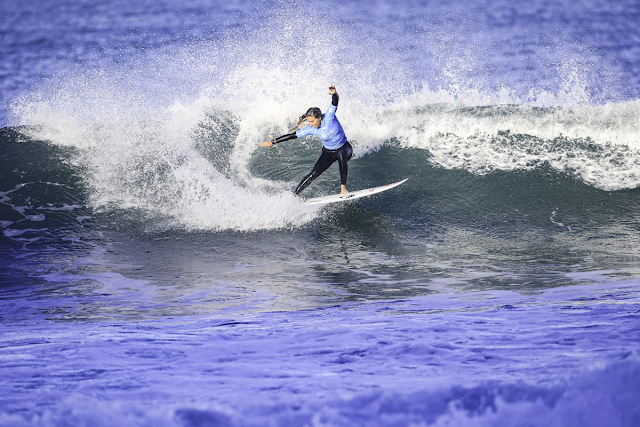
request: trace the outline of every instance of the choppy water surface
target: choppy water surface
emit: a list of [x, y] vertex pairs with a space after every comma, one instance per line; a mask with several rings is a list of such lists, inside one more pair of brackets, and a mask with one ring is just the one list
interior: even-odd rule
[[[222, 5], [194, 2], [33, 2], [0, 4], [0, 183], [0, 426], [249, 426], [639, 426], [640, 200], [640, 40], [635, 36], [640, 9], [636, 2], [468, 2], [344, 3], [244, 2]], [[327, 84], [335, 83], [341, 96], [338, 116], [355, 150], [349, 165], [349, 188], [358, 189], [409, 178], [406, 184], [377, 196], [319, 209], [290, 193], [318, 156], [320, 143], [306, 138], [259, 150], [256, 143], [288, 131], [308, 106], [328, 107]], [[307, 198], [339, 189], [335, 165], [302, 194]]]

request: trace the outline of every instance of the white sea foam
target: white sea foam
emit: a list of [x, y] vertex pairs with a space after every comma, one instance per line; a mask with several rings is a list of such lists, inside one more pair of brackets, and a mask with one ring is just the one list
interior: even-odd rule
[[[557, 170], [566, 172], [597, 188], [613, 190], [640, 187], [640, 100], [602, 105], [573, 104], [559, 96], [553, 99], [549, 93], [544, 99], [553, 106], [545, 107], [537, 106], [536, 97], [522, 99], [507, 93], [494, 96], [484, 95], [476, 90], [463, 93], [425, 90], [400, 99], [387, 107], [378, 109], [373, 120], [364, 116], [346, 120], [362, 124], [354, 134], [359, 150], [374, 151], [393, 138], [403, 147], [428, 150], [433, 164], [449, 169], [465, 169], [476, 174], [484, 174], [499, 170], [529, 170], [547, 164]], [[367, 126], [367, 120], [374, 121], [373, 125]]]
[[306, 222], [315, 216], [315, 210], [308, 207], [287, 191], [274, 191], [274, 186], [252, 177], [246, 170], [246, 164], [258, 142], [264, 138], [266, 118], [261, 125], [243, 126], [241, 116], [239, 135], [218, 135], [217, 146], [231, 145], [238, 160], [225, 171], [218, 169], [197, 150], [194, 130], [203, 125], [211, 125], [209, 117], [215, 113], [219, 100], [203, 97], [186, 102], [176, 101], [150, 115], [144, 108], [146, 104], [134, 105], [136, 100], [129, 99], [129, 92], [120, 90], [109, 79], [103, 80], [91, 75], [77, 87], [76, 82], [67, 83], [50, 103], [30, 104], [24, 120], [36, 125], [35, 136], [47, 139], [57, 144], [79, 148], [78, 155], [73, 161], [87, 170], [86, 178], [91, 189], [91, 204], [97, 208], [129, 208], [138, 209], [153, 217], [165, 217], [167, 225], [191, 229], [224, 229], [247, 230], [287, 227]]

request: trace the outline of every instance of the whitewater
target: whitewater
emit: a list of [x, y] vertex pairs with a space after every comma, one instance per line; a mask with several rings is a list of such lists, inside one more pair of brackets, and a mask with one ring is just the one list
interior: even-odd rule
[[[203, 1], [36, 2], [0, 5], [0, 366], [0, 426], [640, 426], [640, 67], [639, 6], [633, 1], [534, 1], [519, 6], [505, 1], [418, 2], [349, 2], [243, 1], [224, 5]], [[367, 188], [409, 178], [397, 189], [352, 202], [322, 207], [307, 205], [305, 199], [339, 192], [338, 166], [332, 166], [298, 197], [291, 192], [320, 155], [320, 140], [305, 137], [261, 150], [259, 142], [288, 132], [308, 107], [329, 107], [328, 84], [335, 84], [341, 98], [337, 115], [355, 152], [349, 163], [349, 189]]]

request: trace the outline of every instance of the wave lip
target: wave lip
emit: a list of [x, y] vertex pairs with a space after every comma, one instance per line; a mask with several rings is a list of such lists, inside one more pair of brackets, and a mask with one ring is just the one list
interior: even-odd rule
[[396, 141], [401, 147], [425, 150], [430, 154], [430, 163], [446, 169], [463, 169], [481, 176], [496, 171], [524, 171], [547, 166], [570, 175], [594, 187], [610, 191], [640, 187], [640, 135], [637, 130], [640, 125], [640, 105], [638, 101], [600, 106], [582, 106], [567, 108], [544, 108], [521, 105], [462, 106], [453, 103], [423, 104], [424, 99], [420, 98], [388, 108], [381, 113], [380, 120], [389, 123], [390, 133], [360, 135], [366, 141], [379, 141], [368, 145], [367, 150], [377, 150], [387, 141]]

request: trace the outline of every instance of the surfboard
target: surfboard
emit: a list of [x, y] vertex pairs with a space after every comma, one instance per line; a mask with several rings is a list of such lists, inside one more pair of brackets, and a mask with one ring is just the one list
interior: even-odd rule
[[350, 192], [344, 195], [337, 194], [314, 198], [307, 200], [306, 204], [327, 204], [347, 201], [369, 196], [375, 194], [386, 191], [399, 185], [407, 181], [408, 178], [401, 181], [377, 187]]

